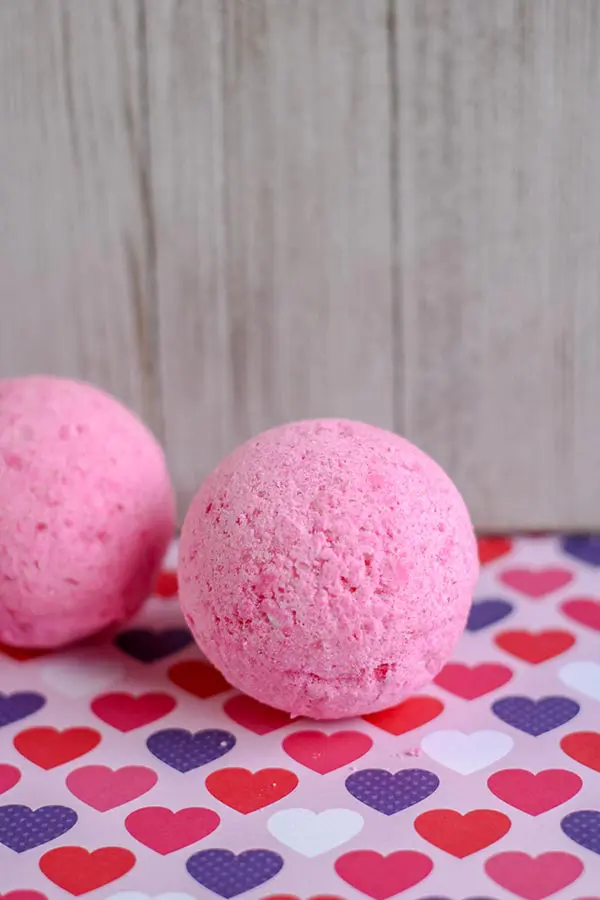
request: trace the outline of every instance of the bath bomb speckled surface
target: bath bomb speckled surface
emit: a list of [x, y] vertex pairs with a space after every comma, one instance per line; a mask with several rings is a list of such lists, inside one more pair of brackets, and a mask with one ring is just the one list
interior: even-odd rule
[[233, 685], [263, 702], [298, 715], [329, 719], [361, 714], [392, 706], [431, 680], [447, 660], [465, 624], [478, 572], [476, 543], [468, 512], [455, 486], [437, 464], [409, 442], [389, 432], [360, 423], [337, 420], [296, 422], [267, 432], [245, 443], [224, 460], [202, 484], [185, 519], [180, 546], [180, 597], [184, 613], [201, 649]]
[[89, 385], [57, 378], [39, 376], [0, 381], [0, 642], [22, 647], [55, 647], [86, 637], [134, 613], [147, 595], [174, 528], [174, 500], [163, 454], [158, 444], [142, 423], [116, 400]]

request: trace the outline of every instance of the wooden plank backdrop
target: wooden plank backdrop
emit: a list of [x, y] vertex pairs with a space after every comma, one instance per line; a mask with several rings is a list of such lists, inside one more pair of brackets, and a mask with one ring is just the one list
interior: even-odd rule
[[142, 415], [166, 446], [182, 511], [201, 478], [235, 443], [268, 426], [294, 418], [327, 415], [356, 417], [404, 433], [439, 460], [457, 481], [480, 528], [600, 528], [600, 478], [596, 475], [600, 420], [600, 4], [591, 0], [85, 0], [0, 0], [0, 377], [41, 370], [90, 380], [115, 393]]

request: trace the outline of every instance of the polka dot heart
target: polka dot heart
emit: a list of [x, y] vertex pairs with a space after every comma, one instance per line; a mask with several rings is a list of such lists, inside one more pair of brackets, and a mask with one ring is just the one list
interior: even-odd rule
[[135, 620], [110, 640], [52, 654], [0, 650], [0, 900], [220, 900], [573, 900], [600, 900], [600, 545], [596, 539], [543, 537], [480, 539], [481, 576], [464, 635], [452, 659], [429, 686], [390, 709], [350, 721], [320, 722], [292, 718], [236, 692], [202, 657], [190, 639], [176, 602], [177, 582], [172, 567], [157, 580], [156, 593]]

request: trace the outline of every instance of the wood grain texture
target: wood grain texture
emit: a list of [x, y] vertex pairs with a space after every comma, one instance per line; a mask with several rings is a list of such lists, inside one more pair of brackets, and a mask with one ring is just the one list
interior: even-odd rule
[[398, 305], [404, 365], [398, 380], [397, 415], [410, 437], [435, 456], [462, 488], [478, 525], [489, 528], [520, 527], [599, 528], [600, 486], [595, 458], [600, 440], [600, 362], [600, 7], [591, 0], [521, 0], [412, 1], [394, 3], [396, 86], [397, 235]]
[[136, 2], [81, 2], [77, 0], [7, 0], [0, 5], [0, 262], [2, 325], [0, 329], [0, 377], [40, 371], [88, 379], [119, 395], [160, 431], [160, 403], [155, 371], [153, 296], [148, 277], [153, 244], [148, 233], [146, 155], [143, 113], [143, 6]]
[[222, 456], [250, 434], [288, 419], [325, 415], [353, 416], [403, 432], [438, 459], [462, 488], [478, 525], [484, 528], [600, 528], [600, 480], [596, 475], [600, 428], [600, 8], [596, 0], [243, 0], [6, 0], [0, 6], [0, 377], [42, 370], [89, 379], [130, 403], [164, 439], [182, 510], [201, 479]]
[[149, 123], [153, 201], [156, 230], [156, 285], [159, 308], [161, 377], [166, 446], [182, 514], [201, 479], [235, 441], [235, 430], [231, 351], [229, 347], [231, 323], [226, 290], [226, 244], [224, 198], [225, 162], [223, 150], [223, 32], [221, 2], [211, 0], [189, 3], [168, 1], [148, 7], [148, 55]]
[[263, 429], [290, 419], [326, 415], [351, 416], [392, 428], [393, 418], [389, 91], [385, 3], [380, 0], [351, 0], [342, 4], [328, 0], [249, 0], [243, 3], [185, 0], [149, 5], [149, 41], [150, 127], [157, 234], [157, 274], [166, 437], [183, 505], [207, 470], [239, 441]]

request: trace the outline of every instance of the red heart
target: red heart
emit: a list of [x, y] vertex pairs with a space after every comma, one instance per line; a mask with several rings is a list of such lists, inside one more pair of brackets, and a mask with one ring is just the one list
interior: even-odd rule
[[575, 642], [575, 637], [568, 632], [561, 630], [546, 630], [535, 633], [527, 630], [513, 630], [501, 632], [495, 636], [495, 643], [502, 649], [516, 657], [532, 664], [539, 664], [560, 655], [568, 650]]
[[117, 847], [104, 847], [91, 852], [81, 847], [73, 846], [62, 846], [49, 851], [42, 856], [39, 862], [40, 869], [49, 880], [75, 896], [79, 896], [117, 880], [131, 870], [135, 864], [136, 858], [132, 852], [126, 849]]
[[224, 705], [224, 711], [233, 721], [258, 735], [265, 735], [289, 724], [293, 721], [290, 715], [283, 711], [275, 709], [244, 695], [236, 695], [228, 700]]
[[19, 753], [33, 763], [46, 770], [54, 768], [86, 754], [96, 747], [101, 742], [101, 735], [96, 730], [85, 727], [68, 728], [63, 731], [50, 727], [34, 727], [21, 732], [15, 736], [13, 743]]
[[425, 695], [418, 695], [409, 698], [396, 706], [382, 711], [363, 716], [364, 720], [393, 735], [397, 736], [418, 728], [439, 716], [444, 709], [444, 705], [439, 699]]
[[19, 769], [9, 764], [0, 764], [0, 795], [6, 792], [16, 785], [21, 780], [21, 773]]
[[270, 805], [291, 793], [298, 785], [298, 777], [292, 771], [276, 768], [270, 768], [259, 770], [254, 773], [244, 768], [227, 768], [213, 772], [207, 776], [205, 783], [208, 790], [216, 799], [243, 814], [247, 814]]
[[230, 685], [218, 670], [209, 664], [198, 660], [178, 662], [168, 669], [168, 678], [175, 685], [201, 699], [207, 699], [231, 689]]
[[166, 855], [181, 849], [201, 840], [215, 831], [221, 821], [219, 815], [210, 809], [200, 808], [186, 808], [175, 812], [163, 807], [149, 807], [136, 810], [126, 817], [125, 826], [128, 832], [138, 841], [161, 855]]
[[536, 774], [522, 769], [507, 769], [496, 772], [490, 776], [487, 783], [491, 792], [500, 799], [512, 806], [532, 816], [536, 816], [555, 808], [573, 797], [579, 792], [583, 784], [582, 779], [574, 773], [560, 769], [550, 769], [541, 771]]
[[0, 652], [18, 662], [23, 662], [38, 658], [42, 656], [48, 655], [51, 651], [47, 649], [36, 649], [20, 648], [0, 643]]
[[577, 857], [563, 852], [546, 852], [534, 858], [523, 852], [505, 852], [488, 859], [485, 865], [485, 871], [495, 883], [525, 900], [542, 900], [572, 884], [583, 872], [583, 865]]
[[73, 771], [66, 777], [66, 784], [71, 793], [83, 802], [101, 812], [113, 809], [143, 795], [157, 783], [158, 777], [152, 769], [142, 766], [127, 766], [114, 770], [106, 766], [97, 765], [83, 767]]
[[421, 882], [433, 870], [433, 863], [426, 855], [413, 851], [397, 851], [386, 856], [375, 851], [360, 850], [350, 852], [338, 858], [335, 864], [335, 871], [346, 883], [375, 900], [385, 900]]
[[479, 560], [482, 565], [489, 563], [506, 554], [512, 549], [512, 541], [506, 537], [494, 536], [488, 537], [480, 537], [477, 542], [478, 544]]
[[562, 610], [568, 617], [577, 622], [595, 630], [600, 631], [600, 601], [588, 598], [576, 598], [564, 602], [561, 606]]
[[167, 599], [171, 598], [177, 595], [178, 591], [178, 581], [176, 572], [168, 570], [161, 570], [158, 575], [155, 582], [152, 593], [157, 596]]
[[19, 890], [11, 891], [6, 894], [0, 894], [0, 900], [48, 900], [47, 896], [35, 890], [26, 890], [17, 889]]
[[511, 680], [513, 673], [508, 667], [499, 664], [485, 663], [471, 667], [465, 664], [457, 663], [449, 663], [442, 670], [435, 679], [435, 683], [446, 690], [466, 700], [472, 700], [480, 697], [502, 686]]
[[414, 823], [415, 829], [420, 836], [433, 845], [458, 858], [462, 859], [496, 842], [508, 832], [511, 826], [511, 820], [499, 811], [480, 809], [471, 811], [463, 815], [454, 810], [438, 809], [425, 812], [418, 816]]
[[532, 598], [537, 599], [568, 584], [573, 578], [573, 572], [564, 569], [552, 568], [533, 569], [519, 568], [503, 571], [500, 576], [500, 580], [510, 587]]
[[91, 709], [101, 720], [122, 732], [128, 732], [154, 722], [170, 713], [176, 706], [176, 700], [168, 694], [156, 692], [134, 696], [128, 693], [112, 693], [99, 696], [94, 699], [91, 704]]
[[373, 745], [372, 739], [366, 734], [356, 731], [340, 731], [329, 735], [319, 731], [298, 731], [286, 737], [282, 745], [285, 752], [292, 758], [303, 765], [320, 774], [325, 774], [353, 762], [366, 754]]
[[559, 743], [563, 751], [570, 757], [585, 766], [596, 771], [600, 772], [600, 733], [594, 732], [577, 732], [566, 735]]

